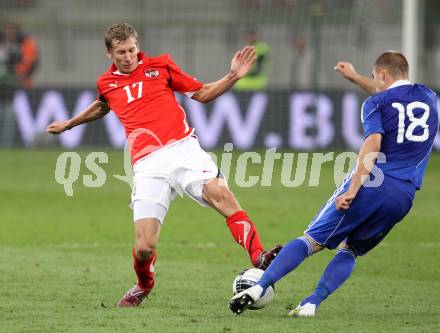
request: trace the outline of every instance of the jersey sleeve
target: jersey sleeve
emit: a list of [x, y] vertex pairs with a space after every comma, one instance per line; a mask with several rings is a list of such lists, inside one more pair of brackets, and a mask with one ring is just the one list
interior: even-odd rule
[[376, 133], [385, 134], [383, 127], [381, 109], [380, 104], [376, 102], [370, 97], [363, 103], [361, 113], [361, 118], [364, 131], [364, 137], [366, 138], [370, 135]]
[[99, 101], [104, 102], [102, 103], [107, 103], [107, 101], [104, 96], [104, 95], [99, 92], [99, 91], [98, 89], [96, 100]]
[[169, 55], [168, 60], [167, 67], [170, 77], [170, 85], [173, 90], [179, 92], [184, 93], [188, 96], [191, 97], [193, 93], [199, 90], [203, 85], [203, 84], [193, 77], [183, 71], [174, 61]]
[[97, 89], [97, 95], [96, 100], [108, 104], [106, 99], [104, 95], [101, 91], [100, 89], [99, 80], [98, 81], [96, 85]]

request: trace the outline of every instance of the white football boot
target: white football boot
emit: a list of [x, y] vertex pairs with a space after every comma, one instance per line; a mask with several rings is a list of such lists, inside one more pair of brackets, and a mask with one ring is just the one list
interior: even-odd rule
[[307, 303], [303, 305], [298, 305], [295, 309], [291, 310], [288, 314], [288, 316], [297, 317], [315, 317], [316, 311], [316, 305], [311, 303]]
[[260, 299], [263, 292], [263, 288], [259, 285], [254, 285], [254, 286], [243, 291], [239, 293], [232, 298], [229, 303], [229, 307], [234, 314], [238, 315], [242, 313], [250, 306], [255, 303]]

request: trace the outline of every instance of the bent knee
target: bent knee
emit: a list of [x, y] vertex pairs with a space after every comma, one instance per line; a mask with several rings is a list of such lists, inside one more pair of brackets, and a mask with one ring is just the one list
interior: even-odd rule
[[356, 250], [351, 246], [344, 242], [343, 242], [339, 244], [337, 248], [338, 251], [342, 250], [346, 250], [350, 252], [356, 258], [358, 256]]
[[337, 250], [344, 249], [350, 249], [349, 245], [347, 243], [343, 242], [342, 242], [338, 245]]
[[318, 243], [312, 238], [309, 235], [305, 234], [304, 236], [309, 242], [311, 246], [312, 252], [312, 254], [316, 253], [320, 251], [325, 247], [323, 246]]

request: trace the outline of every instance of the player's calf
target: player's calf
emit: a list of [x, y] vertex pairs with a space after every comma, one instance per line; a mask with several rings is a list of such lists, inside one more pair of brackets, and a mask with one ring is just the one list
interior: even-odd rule
[[289, 316], [306, 317], [311, 317], [315, 315], [316, 310], [324, 300], [339, 288], [351, 275], [355, 266], [355, 260], [356, 256], [355, 253], [342, 243], [340, 248], [334, 257], [329, 263], [323, 273], [313, 293], [301, 301], [297, 308], [293, 310], [289, 313]]
[[134, 269], [138, 278], [138, 284], [140, 288], [145, 289], [152, 289], [154, 285], [154, 267], [157, 257], [157, 255], [155, 251], [149, 255], [147, 260], [140, 260], [137, 254], [137, 251], [133, 250], [134, 265]]
[[235, 241], [246, 250], [254, 267], [262, 269], [266, 269], [270, 263], [276, 256], [283, 246], [277, 245], [266, 251], [261, 243], [258, 232], [255, 225], [245, 211], [241, 210], [240, 205], [233, 194], [225, 183], [224, 179], [216, 178], [205, 184], [203, 188], [203, 199], [212, 207], [225, 216], [227, 225]]
[[160, 230], [160, 223], [155, 219], [143, 219], [135, 222], [136, 241], [135, 250], [135, 254], [138, 260], [145, 261], [149, 259], [151, 255], [155, 252]]

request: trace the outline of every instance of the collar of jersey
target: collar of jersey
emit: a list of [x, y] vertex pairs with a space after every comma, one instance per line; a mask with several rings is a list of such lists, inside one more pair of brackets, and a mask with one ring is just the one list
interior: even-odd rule
[[387, 88], [388, 89], [389, 89], [405, 85], [411, 85], [412, 83], [410, 81], [406, 80], [398, 80], [396, 81]]
[[[128, 76], [132, 73], [127, 74], [123, 73], [120, 72], [113, 63], [111, 66], [111, 71], [113, 75]], [[138, 65], [143, 64], [143, 60], [146, 60], [147, 54], [140, 51], [139, 50], [138, 57]], [[138, 67], [138, 66], [132, 71], [134, 72]]]

